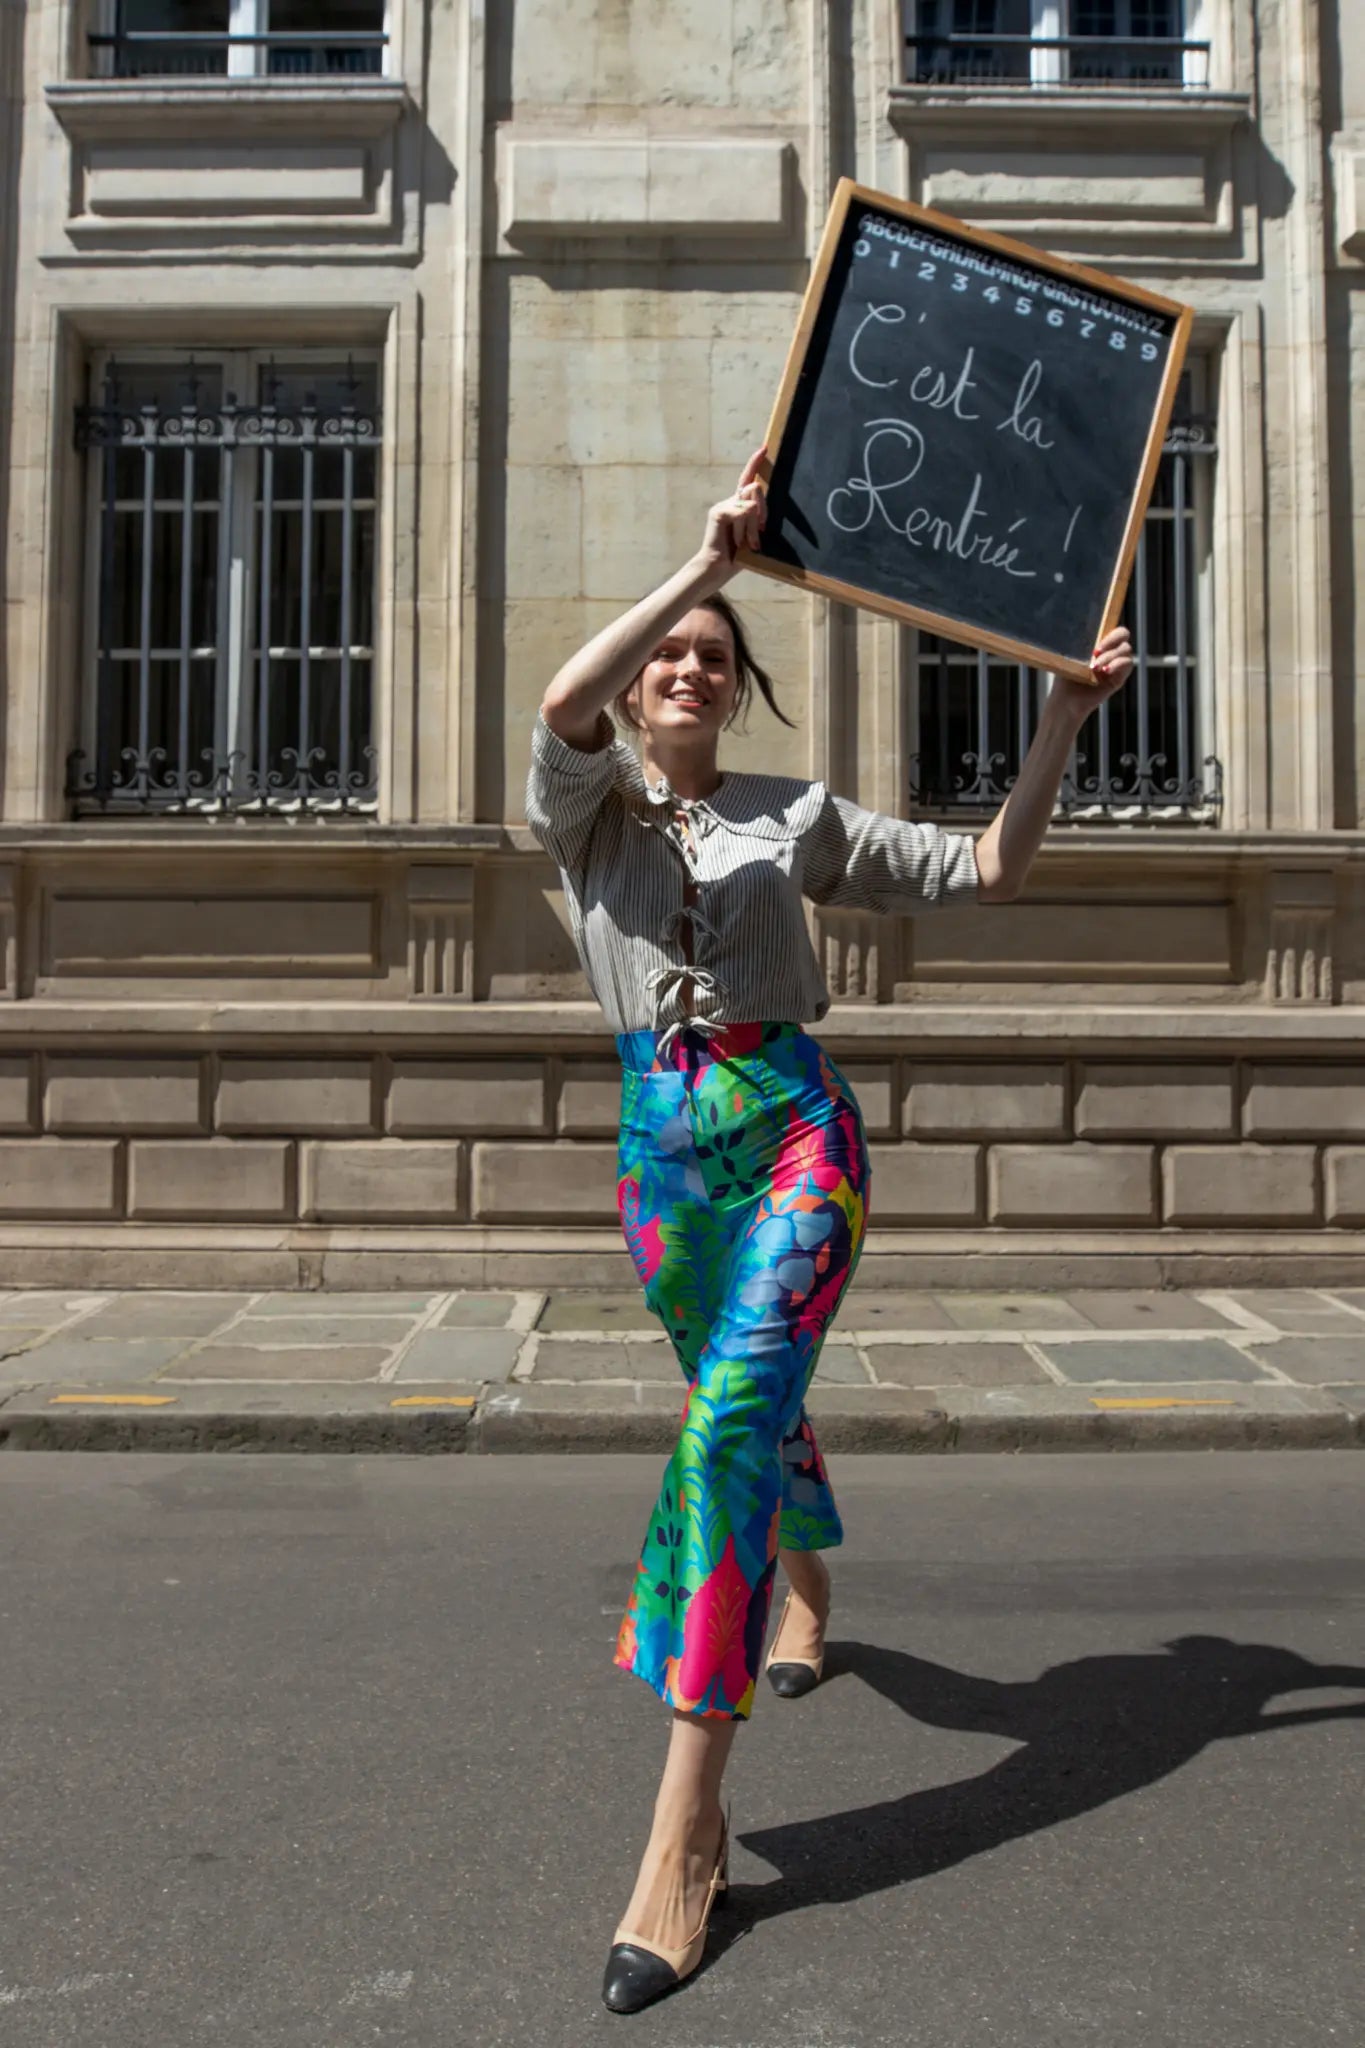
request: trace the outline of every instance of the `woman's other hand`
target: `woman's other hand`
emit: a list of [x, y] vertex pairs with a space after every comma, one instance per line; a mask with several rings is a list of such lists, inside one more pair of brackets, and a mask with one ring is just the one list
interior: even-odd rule
[[704, 572], [707, 585], [717, 591], [737, 573], [739, 551], [757, 548], [766, 520], [766, 494], [758, 476], [766, 460], [766, 449], [759, 448], [744, 467], [733, 495], [713, 506], [708, 513], [704, 537], [695, 562]]
[[1054, 688], [1064, 692], [1064, 700], [1082, 722], [1098, 706], [1122, 688], [1132, 674], [1134, 659], [1129, 628], [1120, 625], [1105, 635], [1095, 649], [1089, 666], [1093, 682], [1087, 684], [1059, 678]]

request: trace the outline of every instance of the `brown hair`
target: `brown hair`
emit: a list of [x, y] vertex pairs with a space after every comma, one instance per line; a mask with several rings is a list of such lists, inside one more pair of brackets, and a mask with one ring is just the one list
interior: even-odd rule
[[[771, 675], [755, 658], [740, 617], [730, 600], [719, 592], [696, 604], [694, 609], [714, 614], [728, 626], [733, 642], [737, 680], [735, 704], [724, 728], [728, 731], [746, 713], [755, 686], [769, 708], [782, 723], [795, 729], [794, 722], [783, 714], [776, 702]], [[637, 731], [641, 728], [626, 700], [640, 678], [638, 673], [614, 701], [613, 710], [618, 721]]]

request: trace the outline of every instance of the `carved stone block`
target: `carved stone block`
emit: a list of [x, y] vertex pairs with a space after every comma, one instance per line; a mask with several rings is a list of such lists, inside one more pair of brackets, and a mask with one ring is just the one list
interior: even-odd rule
[[1333, 936], [1336, 902], [1335, 876], [1329, 871], [1287, 871], [1270, 875], [1269, 931], [1265, 978], [1265, 1000], [1274, 1003], [1333, 1003], [1334, 997]]
[[409, 923], [408, 950], [410, 992], [414, 998], [470, 1001], [473, 988], [473, 871], [467, 867], [425, 866], [411, 869], [408, 888]]

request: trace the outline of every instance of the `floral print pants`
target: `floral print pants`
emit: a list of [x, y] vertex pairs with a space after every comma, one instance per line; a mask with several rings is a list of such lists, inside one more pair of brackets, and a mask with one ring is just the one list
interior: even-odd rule
[[815, 1041], [794, 1024], [740, 1024], [703, 1036], [689, 1028], [661, 1053], [659, 1034], [641, 1030], [617, 1038], [623, 1069], [618, 1199], [625, 1236], [650, 1308], [664, 1323], [688, 1383], [681, 1433], [651, 1519], [617, 1644], [616, 1663], [644, 1679], [669, 1705], [690, 1714], [743, 1720], [750, 1712], [768, 1619], [778, 1548], [819, 1549], [839, 1544], [843, 1531], [803, 1402], [828, 1325], [855, 1270], [864, 1235], [869, 1166], [861, 1117], [848, 1086]]

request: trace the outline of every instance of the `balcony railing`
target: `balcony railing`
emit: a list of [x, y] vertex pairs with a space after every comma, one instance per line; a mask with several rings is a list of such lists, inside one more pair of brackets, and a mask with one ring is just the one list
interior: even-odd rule
[[1002, 85], [1023, 88], [1037, 87], [1154, 84], [1206, 89], [1209, 82], [1210, 42], [1169, 37], [1122, 38], [1109, 36], [1036, 37], [1024, 34], [992, 35], [950, 33], [907, 36], [909, 83], [933, 85]]
[[334, 31], [312, 36], [288, 31], [238, 34], [125, 30], [107, 34], [93, 33], [88, 38], [93, 76], [126, 79], [178, 76], [305, 76], [382, 75], [389, 36], [384, 31]]

